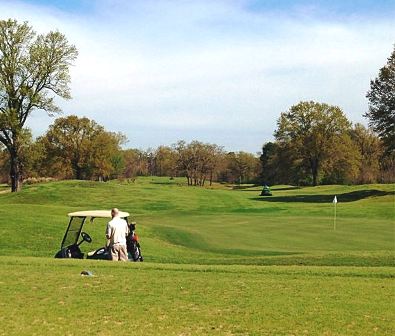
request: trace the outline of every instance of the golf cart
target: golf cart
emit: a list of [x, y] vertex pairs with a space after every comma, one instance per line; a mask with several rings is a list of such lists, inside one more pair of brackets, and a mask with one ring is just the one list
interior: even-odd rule
[[[91, 224], [96, 218], [106, 218], [110, 220], [112, 218], [110, 210], [95, 210], [91, 211], [80, 211], [67, 214], [70, 218], [69, 223], [61, 244], [61, 249], [55, 254], [55, 258], [71, 258], [84, 259], [84, 253], [81, 251], [80, 246], [83, 242], [91, 243], [92, 239], [90, 235], [82, 230], [88, 218]], [[127, 243], [128, 257], [130, 261], [143, 261], [137, 236], [134, 231], [135, 229], [135, 223], [129, 223], [128, 221], [129, 213], [120, 211], [119, 216], [127, 221], [131, 232], [127, 238]], [[106, 247], [103, 247], [87, 253], [86, 259], [94, 259], [111, 260], [111, 256], [110, 253]], [[103, 231], [103, 240], [104, 238], [104, 229]]]
[[271, 190], [270, 190], [269, 186], [268, 186], [265, 184], [261, 193], [260, 196], [272, 196]]

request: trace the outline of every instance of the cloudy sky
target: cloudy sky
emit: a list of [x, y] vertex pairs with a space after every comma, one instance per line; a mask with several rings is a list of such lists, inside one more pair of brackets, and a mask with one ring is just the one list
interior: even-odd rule
[[[0, 0], [0, 19], [14, 18], [20, 21], [28, 21], [39, 34], [58, 29], [78, 48], [79, 56], [71, 71], [73, 100], [59, 102], [64, 115], [75, 114], [93, 119], [110, 131], [120, 131], [129, 138], [128, 147], [145, 149], [162, 145], [170, 145], [179, 140], [198, 140], [222, 145], [228, 150], [258, 152], [264, 142], [272, 140], [279, 114], [302, 100], [312, 100], [340, 106], [351, 121], [366, 123], [362, 115], [367, 109], [366, 93], [369, 88], [369, 81], [374, 78], [391, 53], [395, 40], [395, 0], [336, 0], [330, 1], [294, 0], [51, 0]], [[29, 120], [29, 126], [36, 136], [44, 133], [53, 120], [37, 110]]]

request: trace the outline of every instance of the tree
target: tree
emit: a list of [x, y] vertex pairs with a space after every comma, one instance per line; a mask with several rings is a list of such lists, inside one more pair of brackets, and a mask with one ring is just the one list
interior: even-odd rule
[[[21, 176], [23, 176], [24, 180], [28, 178], [32, 178], [43, 177], [39, 174], [42, 172], [42, 162], [44, 155], [44, 151], [41, 143], [33, 141], [33, 138], [30, 129], [24, 128], [20, 137], [21, 146], [20, 147], [20, 160], [21, 164], [20, 168], [21, 172]], [[5, 148], [2, 152], [0, 149], [0, 181], [8, 183], [10, 178], [9, 172], [10, 170], [10, 157], [8, 152]]]
[[288, 144], [284, 143], [280, 146], [279, 142], [268, 142], [263, 145], [260, 160], [261, 166], [260, 179], [262, 184], [270, 185], [279, 184], [301, 184], [296, 173], [301, 173], [300, 167], [296, 164], [297, 160], [294, 159], [292, 150], [288, 148]]
[[1, 149], [1, 145], [0, 147], [0, 183], [7, 183], [9, 178], [9, 156], [5, 149]]
[[380, 158], [383, 153], [383, 149], [382, 144], [380, 140], [377, 136], [372, 130], [368, 129], [361, 124], [357, 123], [353, 128], [350, 133], [352, 141], [357, 147], [361, 158], [361, 162], [358, 176], [356, 182], [359, 183], [375, 183], [379, 180], [380, 170]]
[[68, 117], [56, 119], [53, 125], [50, 126], [48, 132], [42, 137], [38, 141], [42, 142], [46, 152], [46, 164], [50, 171], [50, 175], [57, 174], [63, 175], [62, 177], [80, 179], [90, 179], [95, 178], [99, 180], [107, 180], [115, 169], [114, 164], [120, 156], [120, 145], [125, 141], [125, 137], [121, 134], [108, 132], [94, 121], [87, 118], [79, 118], [76, 116], [68, 116]]
[[76, 58], [78, 53], [75, 46], [69, 44], [65, 36], [59, 32], [50, 32], [44, 35], [37, 35], [26, 22], [19, 24], [16, 20], [0, 20], [0, 141], [6, 147], [10, 157], [10, 168], [11, 188], [13, 192], [19, 191], [22, 185], [21, 162], [21, 150], [23, 129], [27, 119], [34, 110], [41, 110], [53, 115], [61, 111], [54, 101], [55, 96], [70, 100], [70, 91], [68, 85], [70, 81], [69, 67]]
[[159, 146], [156, 150], [154, 154], [155, 166], [155, 175], [160, 176], [167, 176], [174, 177], [176, 174], [176, 155], [175, 151], [171, 147], [163, 146]]
[[222, 152], [222, 148], [214, 144], [203, 143], [198, 141], [192, 141], [189, 145], [184, 141], [180, 141], [173, 146], [177, 154], [177, 166], [180, 172], [186, 176], [188, 185], [203, 186], [208, 178], [211, 186], [219, 161], [218, 160]]
[[133, 178], [137, 176], [145, 176], [149, 175], [149, 158], [147, 153], [138, 149], [128, 149], [123, 151], [122, 150], [122, 155], [124, 163], [123, 177], [128, 178]]
[[273, 164], [273, 160], [276, 154], [278, 149], [278, 145], [273, 142], [266, 142], [262, 148], [262, 152], [260, 156], [261, 170], [260, 178], [262, 183], [271, 185], [276, 183], [276, 170]]
[[123, 166], [123, 160], [120, 145], [126, 142], [126, 137], [120, 133], [109, 132], [100, 127], [98, 127], [97, 131], [91, 141], [89, 163], [91, 171], [90, 178], [92, 178], [101, 181], [106, 181], [112, 177], [116, 177], [122, 172]]
[[241, 151], [239, 152], [230, 152], [227, 154], [228, 164], [228, 168], [227, 166], [229, 177], [231, 182], [236, 182], [240, 184], [242, 183], [255, 182], [259, 174], [259, 169], [260, 167], [259, 162], [259, 158], [252, 154]]
[[333, 152], [333, 147], [337, 145], [348, 131], [351, 125], [340, 108], [336, 106], [332, 106], [325, 104], [311, 101], [309, 102], [302, 102], [291, 107], [289, 111], [281, 114], [277, 124], [278, 128], [275, 132], [275, 137], [280, 146], [291, 150], [292, 154], [295, 158], [301, 160], [298, 164], [302, 167], [307, 167], [310, 172], [313, 185], [317, 185], [321, 167], [323, 163]]
[[328, 157], [322, 162], [322, 175], [321, 184], [352, 184], [357, 182], [361, 166], [361, 155], [357, 144], [353, 141], [348, 133], [344, 133], [336, 142], [336, 145], [330, 147]]
[[21, 176], [22, 175], [24, 179], [31, 177], [40, 177], [39, 175], [41, 163], [44, 155], [44, 151], [42, 145], [38, 142], [33, 141], [33, 138], [30, 130], [25, 128], [21, 135], [20, 161]]
[[382, 140], [387, 150], [387, 153], [393, 153], [395, 149], [395, 44], [394, 49], [385, 66], [380, 69], [378, 77], [370, 82], [370, 89], [366, 96], [369, 101], [369, 110], [365, 115], [369, 120], [370, 125], [378, 134]]

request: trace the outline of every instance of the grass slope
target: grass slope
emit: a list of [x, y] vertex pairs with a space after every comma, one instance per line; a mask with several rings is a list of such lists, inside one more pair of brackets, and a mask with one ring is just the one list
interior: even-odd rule
[[[114, 182], [106, 183], [67, 181], [27, 186], [19, 193], [0, 193], [0, 323], [0, 335], [284, 335], [395, 335], [394, 314], [394, 185], [330, 186], [303, 188], [279, 186], [272, 189], [274, 195], [269, 198], [259, 198], [260, 188], [252, 186], [231, 187], [219, 185], [209, 188], [188, 188], [181, 179], [171, 180], [164, 178], [138, 178], [134, 184]], [[68, 222], [67, 212], [91, 209], [108, 209], [115, 206], [131, 213], [137, 222], [145, 263], [117, 263], [83, 260], [56, 260], [52, 257], [58, 249]], [[83, 244], [85, 251], [104, 245], [105, 220], [87, 224], [84, 228], [93, 238], [93, 244]], [[333, 195], [338, 196], [336, 232], [333, 229]], [[94, 277], [81, 277], [81, 270], [92, 270]]]
[[[324, 186], [305, 188], [296, 188], [281, 186], [273, 189], [274, 197], [259, 197], [260, 188], [248, 186], [236, 189], [218, 185], [212, 189], [186, 187], [181, 180], [171, 181], [165, 178], [140, 178], [133, 184], [66, 181], [29, 186], [19, 193], [0, 194], [0, 214], [3, 223], [0, 233], [0, 255], [13, 255], [51, 257], [59, 248], [68, 220], [66, 214], [71, 211], [91, 209], [108, 209], [115, 206], [132, 214], [133, 220], [137, 220], [146, 259], [155, 262], [216, 264], [288, 264], [378, 266], [393, 265], [394, 227], [394, 185], [334, 186]], [[85, 225], [84, 230], [91, 234], [94, 240], [92, 245], [82, 244], [86, 251], [104, 245], [104, 222]], [[336, 232], [333, 227], [334, 208], [332, 202], [334, 195], [338, 196]]]

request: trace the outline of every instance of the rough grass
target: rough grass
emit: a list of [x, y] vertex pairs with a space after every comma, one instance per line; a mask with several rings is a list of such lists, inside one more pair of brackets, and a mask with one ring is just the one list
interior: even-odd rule
[[[394, 185], [328, 186], [297, 188], [290, 186], [272, 187], [273, 197], [258, 197], [261, 187], [216, 185], [211, 188], [188, 188], [182, 179], [140, 178], [133, 183], [114, 181], [107, 183], [72, 181], [54, 182], [26, 186], [21, 193], [0, 193], [0, 290], [2, 297], [0, 301], [0, 335], [286, 335], [395, 335], [394, 316]], [[145, 263], [117, 263], [83, 260], [56, 260], [52, 257], [58, 249], [68, 222], [67, 213], [78, 210], [109, 209], [115, 206], [130, 213], [136, 221], [145, 259]], [[84, 228], [93, 238], [93, 243], [81, 245], [85, 252], [104, 245], [105, 220], [87, 224]], [[338, 197], [336, 231], [333, 226], [333, 195]], [[92, 270], [94, 277], [81, 277], [81, 270]]]
[[[393, 295], [394, 291], [393, 270], [389, 268], [268, 266], [218, 266], [180, 265], [145, 263], [112, 263], [103, 261], [35, 259], [30, 258], [0, 257], [2, 298], [0, 305], [1, 334], [8, 335], [212, 335], [393, 335]], [[81, 277], [80, 272], [86, 268], [93, 272], [94, 277]]]

